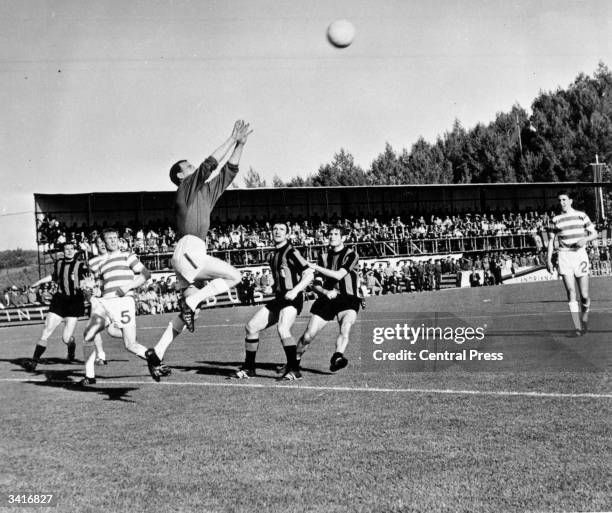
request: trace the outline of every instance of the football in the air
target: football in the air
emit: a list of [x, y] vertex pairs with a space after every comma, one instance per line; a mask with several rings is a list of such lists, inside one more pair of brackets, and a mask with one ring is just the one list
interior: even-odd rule
[[346, 48], [352, 43], [355, 35], [355, 29], [352, 23], [346, 20], [341, 19], [333, 22], [328, 26], [327, 35], [328, 41], [337, 48]]

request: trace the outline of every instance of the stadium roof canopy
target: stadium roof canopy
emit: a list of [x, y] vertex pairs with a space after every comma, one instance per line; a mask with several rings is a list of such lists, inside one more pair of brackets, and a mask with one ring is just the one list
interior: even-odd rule
[[[438, 184], [284, 188], [227, 189], [213, 210], [213, 221], [222, 222], [255, 217], [256, 219], [326, 217], [402, 215], [408, 213], [452, 213], [537, 209], [548, 209], [555, 205], [557, 192], [562, 189], [576, 190], [581, 204], [589, 211], [588, 204], [592, 202], [594, 186], [601, 185], [607, 187], [611, 185], [579, 182], [542, 182], [536, 183]], [[68, 224], [137, 224], [174, 219], [174, 191], [140, 191], [136, 192], [95, 192], [76, 194], [34, 194], [35, 210], [38, 220], [45, 214], [57, 218]]]

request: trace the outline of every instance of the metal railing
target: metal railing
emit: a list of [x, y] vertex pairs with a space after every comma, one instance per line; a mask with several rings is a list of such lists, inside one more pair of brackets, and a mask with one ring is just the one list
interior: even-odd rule
[[[369, 242], [359, 242], [347, 244], [355, 249], [361, 258], [408, 257], [442, 255], [456, 253], [467, 253], [508, 250], [538, 250], [532, 234], [512, 234], [514, 235], [460, 237], [429, 239], [410, 239]], [[273, 247], [262, 247], [262, 248], [212, 250], [208, 253], [235, 266], [244, 266], [261, 265], [267, 263], [267, 254]], [[172, 255], [172, 252], [139, 254], [140, 260], [151, 270], [159, 271], [172, 269], [170, 262]], [[327, 245], [311, 245], [305, 246], [295, 245], [307, 260], [316, 261], [321, 254], [327, 251]]]

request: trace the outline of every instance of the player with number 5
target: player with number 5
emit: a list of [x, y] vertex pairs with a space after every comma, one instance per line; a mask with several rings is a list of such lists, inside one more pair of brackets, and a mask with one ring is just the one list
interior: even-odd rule
[[[575, 336], [584, 335], [588, 329], [588, 315], [590, 307], [589, 286], [588, 278], [589, 274], [589, 261], [586, 249], [587, 244], [597, 238], [595, 227], [586, 213], [573, 209], [573, 201], [569, 193], [561, 192], [558, 196], [561, 213], [552, 219], [551, 235], [548, 247], [548, 253], [547, 266], [550, 273], [554, 270], [552, 259], [556, 244], [558, 248], [558, 273], [562, 276], [567, 294], [569, 308], [575, 329]], [[576, 281], [581, 298], [581, 305], [577, 300]]]
[[108, 252], [93, 272], [102, 280], [102, 298], [91, 297], [91, 315], [84, 334], [85, 372], [85, 378], [79, 383], [83, 386], [95, 384], [95, 363], [96, 353], [92, 345], [95, 335], [109, 326], [109, 333], [113, 336], [121, 335], [126, 349], [141, 358], [146, 360], [146, 348], [136, 341], [136, 312], [133, 291], [141, 286], [150, 278], [151, 274], [134, 253], [122, 251], [119, 247], [119, 240], [117, 231], [112, 229], [104, 230], [103, 237]]

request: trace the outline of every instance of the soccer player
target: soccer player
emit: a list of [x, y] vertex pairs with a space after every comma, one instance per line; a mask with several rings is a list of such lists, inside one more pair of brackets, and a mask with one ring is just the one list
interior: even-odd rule
[[[573, 201], [569, 193], [563, 192], [558, 195], [561, 213], [552, 219], [552, 232], [548, 247], [547, 269], [551, 273], [555, 270], [552, 262], [555, 244], [558, 245], [558, 272], [562, 276], [568, 299], [568, 304], [577, 337], [583, 335], [588, 331], [588, 315], [590, 307], [589, 286], [589, 261], [585, 246], [598, 237], [594, 226], [586, 213], [573, 209]], [[581, 299], [581, 306], [577, 300], [576, 281]]]
[[[169, 345], [183, 330], [185, 326], [193, 333], [195, 313], [199, 304], [209, 298], [228, 291], [240, 282], [241, 278], [240, 272], [228, 263], [207, 254], [205, 240], [210, 224], [210, 215], [215, 204], [237, 175], [239, 162], [248, 137], [252, 132], [248, 124], [241, 120], [235, 122], [231, 136], [219, 147], [197, 168], [185, 160], [178, 161], [170, 168], [170, 179], [178, 187], [176, 196], [177, 232], [180, 237], [173, 254], [172, 261], [181, 295], [179, 302], [180, 314], [171, 321], [156, 346], [147, 350], [147, 360], [150, 373], [154, 380], [159, 381], [159, 366]], [[220, 163], [231, 152], [230, 157], [214, 178], [207, 180]], [[205, 280], [211, 280], [201, 289], [197, 284]]]
[[35, 347], [32, 359], [26, 362], [24, 366], [28, 371], [35, 371], [42, 355], [46, 350], [49, 338], [63, 320], [65, 324], [61, 339], [67, 347], [67, 362], [75, 362], [75, 353], [76, 343], [73, 335], [79, 317], [84, 316], [84, 296], [81, 287], [81, 280], [85, 277], [86, 271], [85, 263], [77, 258], [76, 245], [67, 241], [63, 246], [63, 257], [55, 261], [53, 273], [44, 277], [32, 284], [33, 289], [44, 283], [55, 282], [58, 286], [58, 290], [53, 296], [45, 321], [45, 326], [41, 336]]
[[311, 318], [305, 332], [299, 340], [297, 346], [297, 352], [298, 366], [307, 347], [326, 324], [337, 317], [340, 332], [337, 338], [335, 349], [330, 361], [330, 369], [333, 373], [347, 366], [348, 361], [344, 354], [349, 341], [350, 332], [363, 301], [359, 296], [359, 261], [358, 256], [355, 252], [344, 245], [346, 234], [343, 227], [331, 227], [328, 233], [330, 250], [327, 255], [322, 256], [318, 264], [308, 264], [319, 275], [315, 281], [314, 290], [319, 296], [311, 307]]
[[270, 254], [269, 263], [274, 282], [273, 287], [275, 298], [260, 309], [246, 324], [245, 353], [245, 364], [230, 377], [237, 379], [247, 379], [256, 376], [256, 367], [255, 363], [259, 342], [259, 332], [277, 323], [277, 328], [287, 359], [286, 369], [281, 379], [286, 380], [294, 380], [302, 378], [296, 359], [296, 342], [291, 333], [291, 329], [303, 306], [304, 297], [303, 292], [313, 279], [314, 273], [309, 267], [307, 262], [288, 240], [289, 229], [287, 224], [279, 222], [273, 225], [272, 232], [275, 248], [274, 252]]
[[143, 285], [151, 276], [150, 272], [133, 253], [126, 252], [119, 250], [119, 239], [117, 230], [110, 229], [104, 231], [103, 236], [108, 253], [97, 268], [95, 273], [101, 278], [103, 291], [102, 298], [91, 298], [92, 313], [84, 334], [85, 370], [85, 378], [79, 383], [83, 386], [95, 384], [95, 350], [87, 355], [89, 344], [93, 341], [95, 336], [111, 324], [115, 330], [121, 330], [125, 348], [139, 357], [146, 360], [145, 353], [147, 349], [136, 341], [136, 316], [134, 295], [133, 291]]
[[[88, 263], [90, 274], [94, 276], [99, 275], [99, 270], [101, 265], [107, 257], [108, 253], [106, 246], [102, 237], [98, 236], [95, 240], [95, 243], [98, 250], [98, 255], [90, 259]], [[102, 339], [99, 332], [97, 333], [94, 338], [93, 342], [97, 353], [95, 361], [95, 365], [107, 365], [106, 356], [103, 347]], [[110, 331], [114, 337], [121, 337], [122, 335], [119, 329], [118, 333], [111, 328]]]

